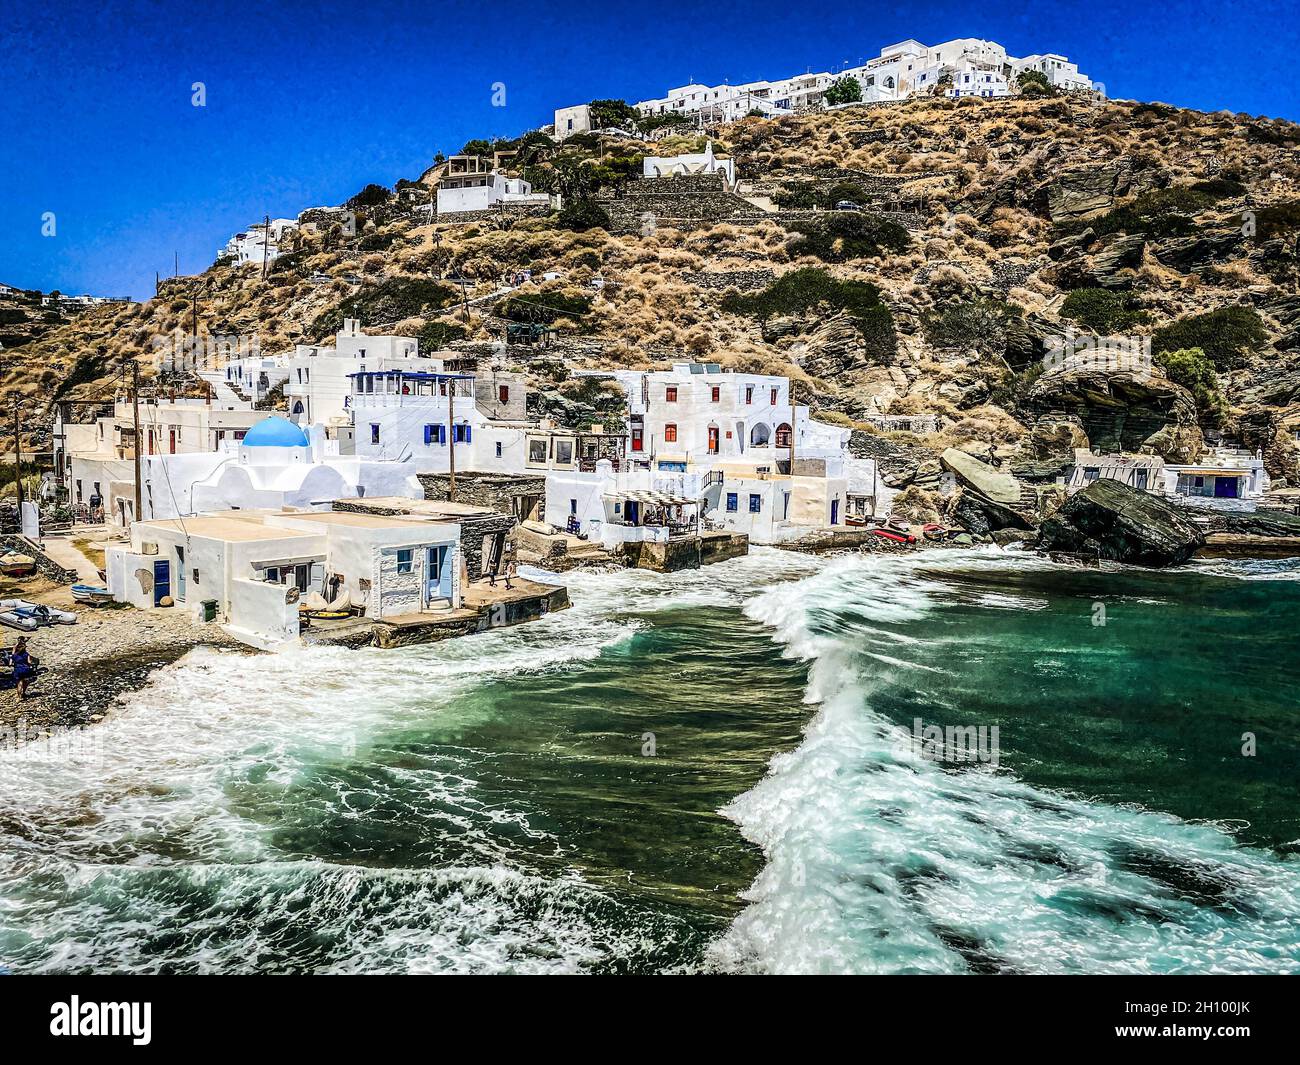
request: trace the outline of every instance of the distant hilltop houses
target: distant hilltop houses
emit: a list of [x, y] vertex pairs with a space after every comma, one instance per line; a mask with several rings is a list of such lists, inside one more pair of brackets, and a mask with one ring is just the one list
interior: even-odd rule
[[[981, 39], [962, 38], [931, 46], [910, 39], [882, 48], [877, 58], [837, 73], [807, 73], [779, 80], [709, 86], [696, 83], [670, 89], [665, 97], [636, 103], [633, 108], [646, 117], [678, 115], [706, 122], [732, 122], [754, 113], [769, 117], [817, 108], [838, 102], [832, 87], [849, 77], [858, 83], [857, 102], [878, 103], [897, 101], [924, 94], [961, 98], [971, 96], [991, 98], [1012, 96], [1021, 74], [1039, 74], [1049, 87], [1063, 91], [1094, 90], [1094, 82], [1063, 55], [1050, 52], [1018, 58], [1009, 55], [1003, 45]], [[578, 105], [555, 110], [554, 136], [560, 139], [592, 129], [589, 105]]]

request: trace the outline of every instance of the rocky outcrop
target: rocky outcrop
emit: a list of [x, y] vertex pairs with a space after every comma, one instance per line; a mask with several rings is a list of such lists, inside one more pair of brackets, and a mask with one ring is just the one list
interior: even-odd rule
[[1205, 446], [1197, 424], [1195, 403], [1189, 392], [1156, 371], [1057, 368], [1044, 373], [1032, 386], [1027, 397], [1027, 407], [1037, 412], [1073, 414], [1077, 418], [1092, 446], [1102, 451], [1127, 451], [1159, 454], [1170, 461], [1183, 462], [1195, 460]]
[[1066, 476], [1073, 465], [1075, 450], [1088, 447], [1088, 439], [1081, 426], [1075, 418], [1045, 416], [1038, 421], [1021, 440], [1009, 464], [1010, 472], [1021, 479], [1033, 481], [1054, 481], [1057, 477]]
[[1132, 286], [1142, 262], [1147, 237], [1140, 234], [1110, 234], [1101, 238], [1095, 250], [1090, 254], [1085, 253], [1083, 244], [1076, 244], [1063, 248], [1060, 241], [1049, 250], [1057, 253], [1058, 265], [1044, 272], [1046, 276], [1061, 288], [1097, 287], [1118, 289]]
[[1163, 264], [1185, 273], [1191, 272], [1200, 267], [1228, 260], [1244, 240], [1239, 230], [1230, 231], [1176, 239], [1164, 242], [1153, 248], [1153, 254]]
[[1124, 195], [1128, 190], [1131, 169], [1127, 159], [1116, 165], [1062, 174], [1049, 183], [1045, 190], [1048, 213], [1054, 223], [1067, 222], [1113, 207], [1117, 196]]
[[1043, 551], [1082, 555], [1153, 567], [1177, 565], [1187, 561], [1206, 541], [1199, 527], [1174, 505], [1157, 496], [1104, 477], [1072, 496], [1040, 529], [1038, 545]]
[[1035, 525], [1036, 495], [1015, 477], [955, 448], [948, 448], [940, 457], [941, 466], [957, 481], [959, 490], [950, 507], [954, 519], [973, 534], [984, 535], [1004, 528], [1031, 529]]

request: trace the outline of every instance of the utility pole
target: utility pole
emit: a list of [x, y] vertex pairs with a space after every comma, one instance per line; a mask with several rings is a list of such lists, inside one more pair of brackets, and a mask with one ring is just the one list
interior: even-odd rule
[[455, 452], [454, 396], [456, 379], [454, 376], [447, 379], [448, 409], [448, 434], [449, 456], [449, 478], [448, 497], [450, 502], [455, 502]]
[[132, 359], [132, 396], [134, 439], [133, 455], [134, 459], [134, 503], [133, 522], [141, 519], [142, 511], [141, 435], [139, 409], [139, 369], [138, 360]]
[[18, 508], [20, 523], [21, 521], [21, 510], [24, 499], [23, 485], [22, 483], [20, 421], [19, 415], [20, 407], [20, 398], [16, 393], [13, 397], [13, 430], [14, 434], [16, 503]]
[[266, 279], [269, 250], [269, 214], [264, 216], [263, 245], [263, 260], [261, 274], [262, 281]]

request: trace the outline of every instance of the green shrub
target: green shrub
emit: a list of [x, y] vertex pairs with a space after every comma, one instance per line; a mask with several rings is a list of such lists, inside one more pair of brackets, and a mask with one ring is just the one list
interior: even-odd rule
[[1212, 359], [1199, 347], [1172, 351], [1162, 351], [1153, 356], [1153, 361], [1162, 368], [1170, 379], [1192, 393], [1202, 420], [1208, 424], [1218, 424], [1223, 420], [1227, 405], [1220, 391], [1218, 379]]
[[802, 316], [816, 309], [831, 313], [846, 312], [854, 319], [865, 341], [869, 358], [878, 363], [890, 363], [896, 354], [897, 340], [891, 310], [880, 300], [880, 291], [875, 285], [860, 281], [839, 281], [823, 269], [814, 267], [793, 271], [782, 276], [760, 291], [752, 293], [729, 292], [721, 300], [723, 311], [763, 320], [776, 316]]
[[1141, 193], [1132, 202], [1114, 208], [1098, 218], [1077, 225], [1087, 224], [1098, 234], [1123, 233], [1144, 233], [1154, 238], [1189, 235], [1197, 229], [1192, 217], [1210, 206], [1222, 196], [1184, 186]]
[[977, 352], [982, 356], [999, 356], [1005, 358], [1008, 325], [1023, 316], [1022, 310], [1014, 305], [987, 297], [979, 297], [972, 300], [949, 304], [924, 314], [922, 324], [927, 339], [935, 348]]
[[596, 228], [608, 230], [612, 224], [607, 212], [597, 204], [589, 199], [580, 198], [568, 200], [556, 216], [557, 224], [562, 228], [578, 232], [584, 232]]
[[460, 339], [468, 335], [465, 327], [459, 324], [435, 320], [426, 323], [417, 335], [421, 352], [443, 348], [453, 340]]
[[1032, 70], [1027, 70], [1018, 75], [1017, 82], [1022, 96], [1029, 98], [1039, 98], [1054, 95], [1055, 91], [1044, 73]]
[[1077, 322], [1086, 329], [1099, 335], [1108, 335], [1146, 321], [1146, 313], [1128, 309], [1128, 301], [1126, 297], [1106, 289], [1098, 288], [1084, 288], [1071, 291], [1064, 301], [1060, 313], [1061, 317]]
[[1152, 338], [1152, 354], [1198, 348], [1212, 361], [1215, 368], [1221, 371], [1233, 369], [1243, 365], [1247, 354], [1265, 345], [1266, 333], [1260, 316], [1252, 308], [1233, 306], [1181, 318], [1169, 325], [1156, 330]]
[[897, 223], [872, 215], [855, 212], [839, 212], [831, 211], [818, 218], [790, 223], [788, 229], [803, 236], [796, 250], [801, 253], [810, 254], [826, 262], [840, 263], [855, 259], [876, 256], [886, 251], [902, 252], [910, 246], [911, 239], [907, 230]]
[[308, 330], [308, 335], [318, 342], [338, 332], [345, 318], [356, 318], [364, 324], [373, 323], [391, 324], [406, 318], [423, 316], [457, 301], [460, 297], [456, 289], [448, 285], [422, 278], [397, 277], [361, 291], [349, 297], [333, 308], [318, 315]]
[[1284, 203], [1260, 208], [1255, 211], [1258, 236], [1265, 239], [1284, 235], [1300, 229], [1300, 199]]

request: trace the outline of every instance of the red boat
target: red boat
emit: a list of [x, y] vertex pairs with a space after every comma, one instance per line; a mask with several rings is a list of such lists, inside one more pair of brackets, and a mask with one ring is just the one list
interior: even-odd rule
[[893, 531], [893, 530], [882, 528], [873, 528], [868, 531], [881, 538], [901, 543], [912, 544], [916, 543], [917, 538], [910, 533]]

